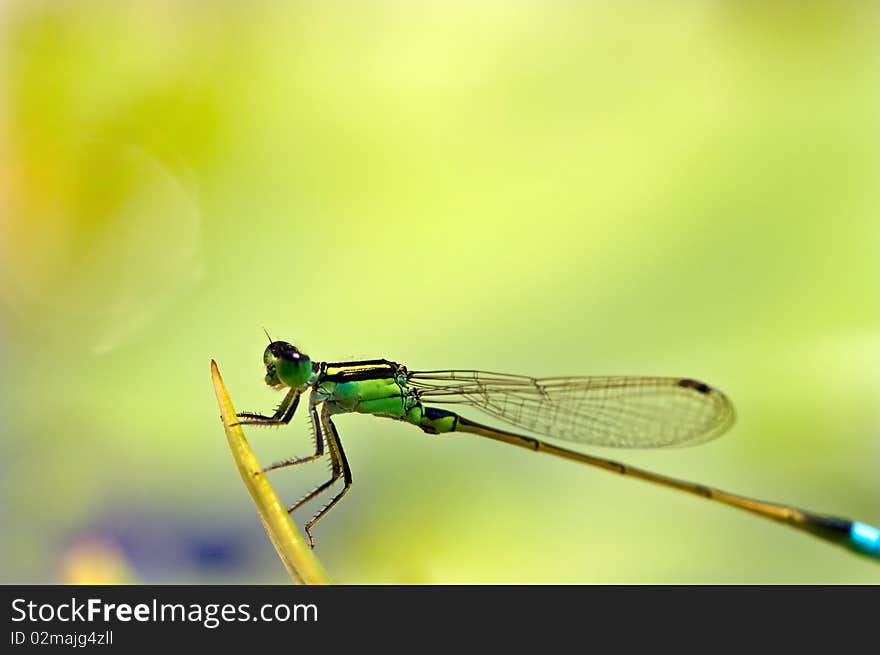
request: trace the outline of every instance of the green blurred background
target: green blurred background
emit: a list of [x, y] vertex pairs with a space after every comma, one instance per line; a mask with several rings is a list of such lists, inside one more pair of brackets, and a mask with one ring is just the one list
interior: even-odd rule
[[[287, 579], [230, 459], [208, 375], [215, 357], [239, 409], [266, 411], [279, 400], [262, 382], [263, 327], [320, 360], [389, 357], [415, 368], [469, 367], [529, 374], [656, 374], [700, 377], [724, 389], [736, 403], [740, 419], [728, 436], [696, 449], [596, 453], [738, 492], [878, 523], [880, 439], [880, 12], [872, 2], [447, 2], [207, 3], [3, 2], [0, 65], [0, 488], [0, 582], [283, 582]], [[880, 568], [847, 552], [762, 520], [685, 495], [468, 436], [432, 438], [405, 424], [352, 415], [337, 420], [354, 473], [354, 489], [315, 529], [319, 555], [334, 578], [348, 583], [581, 582], [880, 582]], [[292, 428], [247, 432], [262, 461], [306, 453], [311, 446], [303, 415]], [[278, 472], [271, 480], [291, 502], [327, 473], [318, 467]]]

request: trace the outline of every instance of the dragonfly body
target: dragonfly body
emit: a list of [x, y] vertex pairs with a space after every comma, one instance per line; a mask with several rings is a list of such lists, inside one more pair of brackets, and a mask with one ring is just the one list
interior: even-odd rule
[[317, 403], [326, 403], [331, 415], [346, 413], [359, 413], [406, 421], [432, 434], [454, 431], [458, 417], [454, 413], [434, 408], [427, 408], [421, 403], [419, 390], [410, 386], [407, 369], [397, 363], [385, 360], [371, 360], [364, 362], [336, 363], [316, 363], [313, 376], [308, 382]]
[[405, 419], [412, 410], [421, 408], [417, 398], [407, 390], [405, 379], [399, 373], [400, 367], [391, 362], [376, 365], [356, 363], [350, 365], [330, 364], [319, 364], [319, 376], [313, 384], [313, 388], [319, 402], [325, 402], [330, 405], [332, 413], [356, 412], [397, 419]]
[[289, 423], [297, 408], [302, 394], [308, 392], [309, 417], [314, 428], [315, 452], [309, 456], [287, 459], [266, 467], [265, 472], [329, 457], [332, 477], [289, 508], [290, 513], [343, 480], [343, 488], [305, 525], [310, 544], [314, 545], [310, 529], [347, 493], [353, 479], [333, 417], [345, 413], [360, 413], [407, 422], [430, 434], [469, 433], [626, 475], [716, 501], [774, 520], [868, 556], [880, 558], [880, 529], [847, 519], [811, 513], [788, 505], [757, 500], [704, 485], [665, 476], [552, 443], [536, 437], [484, 425], [439, 405], [470, 406], [520, 429], [579, 446], [587, 445], [654, 448], [698, 444], [726, 432], [735, 418], [732, 404], [720, 390], [693, 378], [612, 376], [540, 378], [470, 370], [412, 371], [393, 361], [382, 359], [338, 363], [316, 362], [287, 342], [271, 341], [264, 354], [266, 385], [288, 391], [273, 415], [239, 413], [241, 425], [277, 425]]

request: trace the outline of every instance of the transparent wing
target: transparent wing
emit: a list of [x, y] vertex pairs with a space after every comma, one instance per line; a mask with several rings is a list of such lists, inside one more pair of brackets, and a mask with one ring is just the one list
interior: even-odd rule
[[417, 371], [408, 373], [410, 387], [417, 389], [425, 405], [461, 404], [472, 406], [511, 425], [550, 437], [597, 446], [647, 448], [694, 445], [717, 437], [730, 427], [735, 417], [733, 405], [721, 391], [699, 381], [688, 378], [603, 376], [539, 378], [470, 370], [446, 370], [442, 371]]

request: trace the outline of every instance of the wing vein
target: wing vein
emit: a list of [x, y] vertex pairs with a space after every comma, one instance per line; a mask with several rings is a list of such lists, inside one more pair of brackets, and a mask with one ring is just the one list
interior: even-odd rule
[[691, 378], [606, 376], [533, 378], [526, 376], [471, 370], [419, 371], [407, 374], [409, 382], [426, 404], [468, 405], [509, 424], [550, 437], [591, 445], [619, 447], [656, 448], [697, 444], [717, 437], [729, 428], [735, 417], [733, 405], [720, 390]]

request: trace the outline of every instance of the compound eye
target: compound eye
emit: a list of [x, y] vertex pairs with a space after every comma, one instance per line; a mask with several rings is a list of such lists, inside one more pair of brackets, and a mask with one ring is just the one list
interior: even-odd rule
[[279, 350], [278, 357], [288, 361], [299, 361], [305, 358], [305, 355], [299, 351], [296, 347], [288, 343], [284, 343], [282, 347]]
[[269, 345], [268, 350], [276, 358], [284, 357], [286, 359], [296, 359], [299, 352], [293, 345], [287, 342], [277, 341]]

